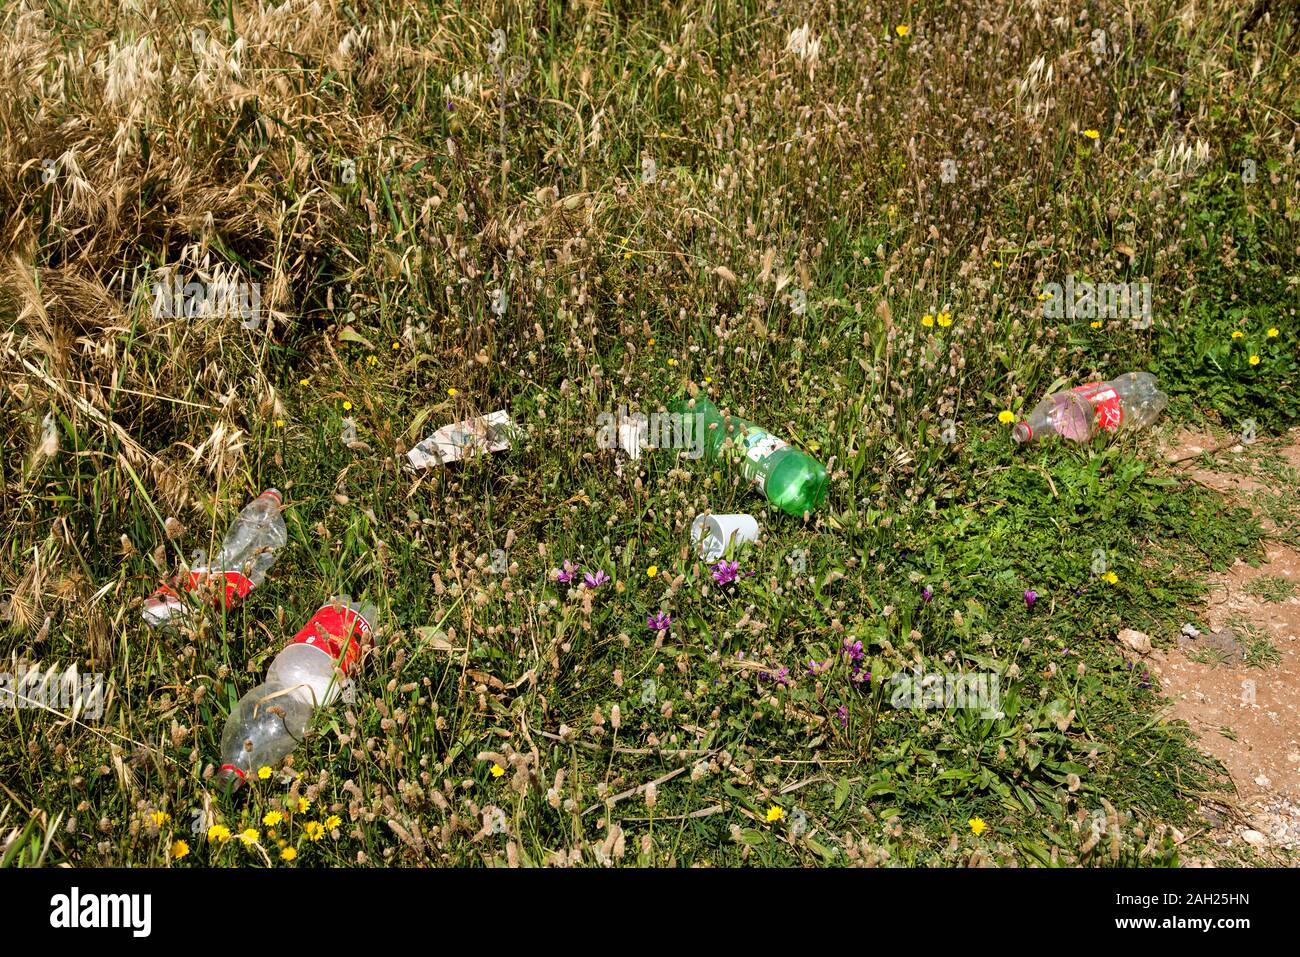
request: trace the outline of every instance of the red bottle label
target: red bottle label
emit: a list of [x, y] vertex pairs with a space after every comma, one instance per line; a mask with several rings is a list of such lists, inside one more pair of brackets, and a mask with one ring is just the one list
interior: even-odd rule
[[1121, 399], [1114, 389], [1106, 383], [1087, 383], [1072, 390], [1088, 400], [1093, 407], [1095, 417], [1100, 429], [1106, 432], [1113, 432], [1122, 424], [1124, 415]]
[[371, 624], [354, 609], [328, 602], [320, 608], [290, 643], [303, 643], [311, 645], [329, 654], [337, 663], [340, 670], [346, 675], [359, 658], [361, 650], [361, 640], [369, 636], [372, 630]]
[[[213, 597], [213, 606], [229, 609], [238, 601], [245, 597], [255, 587], [252, 581], [238, 571], [228, 571], [224, 573], [225, 587], [217, 591]], [[185, 587], [186, 593], [193, 592], [215, 577], [205, 572], [191, 572]], [[163, 584], [153, 593], [178, 597], [177, 593], [170, 585]]]

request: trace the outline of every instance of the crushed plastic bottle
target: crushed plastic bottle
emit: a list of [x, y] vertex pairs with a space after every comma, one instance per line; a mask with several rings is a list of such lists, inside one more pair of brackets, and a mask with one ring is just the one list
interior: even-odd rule
[[713, 403], [701, 396], [691, 400], [679, 400], [668, 406], [673, 413], [681, 415], [696, 414], [697, 429], [703, 428], [703, 445], [709, 458], [717, 458], [728, 454], [736, 458], [745, 477], [759, 487], [771, 503], [787, 513], [801, 517], [816, 508], [825, 498], [828, 488], [828, 475], [824, 467], [810, 456], [760, 427], [736, 416], [723, 416]]
[[1052, 394], [1043, 399], [1030, 414], [1013, 428], [1012, 437], [1017, 444], [1033, 441], [1055, 434], [1072, 441], [1083, 442], [1100, 432], [1145, 428], [1155, 421], [1167, 404], [1169, 397], [1158, 389], [1153, 374], [1145, 372], [1129, 372], [1107, 382], [1087, 383], [1070, 390]]
[[[214, 596], [214, 604], [227, 609], [264, 581], [267, 574], [287, 540], [287, 530], [281, 514], [282, 496], [278, 490], [270, 487], [242, 509], [227, 533], [220, 551], [212, 561], [195, 564], [185, 586], [185, 591], [192, 592], [219, 577], [225, 578], [224, 589], [219, 589]], [[147, 624], [158, 626], [187, 613], [186, 603], [173, 588], [164, 583], [144, 603], [142, 615]]]
[[365, 601], [354, 605], [348, 596], [336, 596], [322, 606], [275, 658], [268, 669], [266, 681], [247, 692], [230, 712], [221, 737], [222, 766], [218, 780], [227, 791], [238, 788], [250, 774], [265, 766], [275, 767], [302, 742], [315, 711], [332, 703], [343, 690], [360, 657], [363, 642], [371, 635], [376, 613], [374, 605]]

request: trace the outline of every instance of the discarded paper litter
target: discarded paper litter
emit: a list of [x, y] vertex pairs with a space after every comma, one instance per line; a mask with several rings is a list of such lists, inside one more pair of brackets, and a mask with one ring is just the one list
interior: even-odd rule
[[422, 441], [407, 453], [408, 460], [418, 470], [461, 460], [485, 452], [498, 452], [509, 448], [517, 429], [506, 410], [499, 410], [489, 414], [444, 426]]

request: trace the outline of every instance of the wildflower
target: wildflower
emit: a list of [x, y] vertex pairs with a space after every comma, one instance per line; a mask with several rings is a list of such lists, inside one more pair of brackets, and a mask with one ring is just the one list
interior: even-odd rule
[[224, 843], [230, 839], [231, 833], [228, 828], [223, 825], [215, 824], [208, 829], [207, 838], [209, 842]]
[[843, 640], [842, 653], [848, 656], [851, 661], [855, 663], [862, 661], [864, 653], [862, 642], [858, 640], [855, 641], [847, 637]]
[[1098, 329], [1102, 328], [1103, 324], [1101, 321], [1092, 321], [1089, 328]]
[[987, 828], [986, 822], [981, 818], [977, 816], [968, 820], [968, 824], [973, 833], [977, 836], [981, 835]]
[[281, 418], [277, 418], [274, 422], [276, 428], [284, 428], [285, 424], [285, 420]]
[[656, 565], [652, 565], [647, 568], [646, 573], [647, 577], [652, 578], [656, 577], [658, 573], [659, 569]]
[[400, 342], [394, 341], [391, 347], [393, 351], [399, 351], [401, 347]]
[[248, 828], [240, 833], [239, 838], [246, 845], [256, 844], [260, 838], [260, 834], [255, 828]]
[[299, 855], [295, 847], [285, 847], [279, 855], [281, 860], [288, 862], [293, 861]]
[[1266, 332], [1266, 337], [1271, 338], [1276, 338], [1279, 334], [1279, 330], [1275, 327], [1270, 327]]
[[934, 325], [934, 318], [932, 314], [926, 313], [921, 320], [921, 325], [928, 328]]
[[1260, 361], [1260, 357], [1257, 355], [1251, 355], [1248, 361], [1251, 366], [1258, 365]]
[[324, 836], [324, 828], [321, 823], [314, 821], [309, 821], [304, 826], [304, 830], [308, 838], [313, 841], [318, 841]]
[[1024, 598], [1027, 608], [1032, 608], [1038, 597], [1037, 592], [1031, 589], [1027, 589], [1024, 593]]
[[272, 776], [273, 772], [272, 767], [264, 765], [259, 768], [257, 772], [258, 779], [267, 780]]
[[650, 630], [658, 632], [667, 630], [671, 624], [671, 615], [665, 612], [660, 612], [647, 618], [647, 626]]
[[449, 387], [447, 390], [447, 395], [454, 398], [458, 394], [458, 390], [453, 387]]
[[848, 718], [847, 717], [847, 707], [844, 705], [840, 705], [837, 710], [837, 715], [842, 727], [847, 727]]
[[297, 804], [297, 809], [299, 813], [304, 813], [309, 810], [312, 804], [310, 800], [304, 797], [299, 797]]
[[1244, 337], [1244, 332], [1240, 330], [1234, 330], [1231, 335], [1232, 340], [1240, 339]]
[[366, 362], [368, 366], [373, 367], [377, 365], [378, 360], [376, 355], [372, 354], [367, 357]]
[[568, 584], [573, 581], [578, 572], [578, 567], [566, 559], [563, 563], [562, 568], [552, 570], [552, 575], [557, 582]]
[[150, 814], [149, 818], [155, 827], [160, 828], [170, 820], [170, 815], [162, 811], [155, 811]]
[[610, 577], [602, 570], [597, 570], [594, 574], [590, 573], [583, 573], [584, 585], [588, 588], [593, 590], [610, 581]]
[[666, 363], [669, 367], [673, 367], [677, 365], [677, 360], [674, 358], [669, 358]]
[[711, 566], [711, 573], [714, 581], [720, 586], [727, 585], [735, 581], [738, 576], [738, 563], [723, 560]]
[[299, 381], [299, 385], [305, 387], [310, 384], [310, 378], [303, 378]]
[[773, 805], [766, 811], [766, 819], [768, 823], [774, 823], [782, 821], [786, 817], [784, 809], [777, 805]]
[[993, 260], [992, 265], [996, 268], [1000, 269], [1003, 265], [1002, 261], [998, 260]]
[[851, 685], [860, 691], [864, 692], [869, 690], [872, 677], [872, 672], [862, 670], [860, 662], [855, 662], [853, 666], [853, 671], [850, 678]]
[[190, 846], [185, 840], [177, 840], [172, 845], [169, 852], [172, 859], [179, 860], [187, 856], [190, 852]]
[[712, 378], [708, 376], [704, 377], [704, 383], [707, 384], [711, 384], [713, 380], [712, 379]]
[[1119, 580], [1117, 574], [1113, 571], [1108, 571], [1100, 576], [1102, 580], [1110, 584], [1117, 584]]
[[937, 324], [941, 327], [949, 327], [952, 323], [951, 313], [945, 312], [940, 312], [936, 318]]
[[1082, 135], [1089, 139], [1094, 141], [1098, 140], [1100, 136], [1100, 132], [1095, 129], [1087, 129], [1089, 130], [1084, 130]]
[[1004, 410], [998, 413], [998, 422], [1005, 424], [1010, 424], [1015, 422], [1016, 416], [1009, 410]]
[[262, 820], [264, 825], [268, 827], [274, 827], [283, 821], [283, 814], [278, 811], [272, 811], [265, 814]]
[[933, 593], [932, 589], [928, 586], [926, 586], [922, 593], [923, 600], [927, 603], [929, 603], [933, 597]]
[[822, 662], [818, 662], [814, 659], [809, 659], [806, 673], [810, 676], [817, 676], [828, 670], [831, 664], [830, 658]]
[[900, 24], [895, 27], [896, 34], [901, 38], [906, 38], [910, 33], [910, 26], [905, 24]]
[[1043, 292], [1038, 294], [1037, 298], [1039, 302], [1044, 302], [1053, 298], [1053, 294], [1047, 292]]
[[340, 827], [342, 820], [338, 815], [331, 815], [325, 819], [324, 824], [325, 828], [331, 831]]
[[495, 763], [491, 766], [490, 772], [493, 778], [499, 778], [505, 775], [505, 770], [499, 764]]
[[656, 341], [654, 337], [650, 337], [647, 341], [647, 346], [654, 346]]

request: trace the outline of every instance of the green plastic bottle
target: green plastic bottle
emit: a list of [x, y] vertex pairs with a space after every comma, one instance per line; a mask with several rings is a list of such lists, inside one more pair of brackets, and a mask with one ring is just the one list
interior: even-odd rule
[[[736, 416], [723, 416], [713, 403], [701, 396], [693, 400], [681, 399], [670, 404], [669, 411], [679, 414], [696, 414], [702, 417], [698, 425], [703, 427], [703, 447], [708, 458], [738, 462], [744, 476], [759, 487], [771, 503], [787, 513], [801, 517], [818, 506], [825, 499], [829, 482], [825, 468], [810, 456], [756, 425]], [[732, 446], [726, 447], [729, 438]]]

